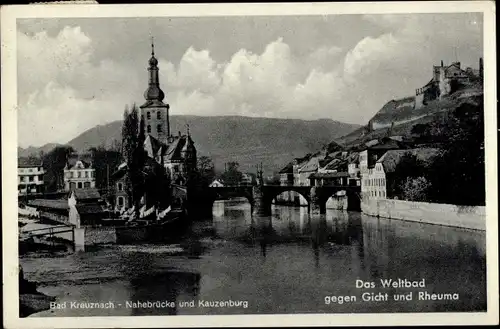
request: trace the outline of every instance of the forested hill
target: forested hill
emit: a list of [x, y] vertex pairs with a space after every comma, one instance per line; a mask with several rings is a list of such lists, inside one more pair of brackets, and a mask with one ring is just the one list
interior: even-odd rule
[[[270, 174], [277, 171], [292, 158], [315, 151], [332, 140], [340, 137], [351, 132], [359, 127], [359, 125], [348, 124], [326, 119], [313, 120], [313, 121], [290, 119], [257, 118], [234, 116], [215, 116], [211, 117], [195, 116], [171, 116], [171, 129], [175, 134], [179, 131], [185, 134], [187, 123], [198, 151], [198, 156], [210, 156], [215, 163], [216, 169], [221, 170], [226, 162], [235, 161], [240, 164], [240, 170], [254, 172], [257, 164], [262, 162], [264, 171]], [[84, 151], [92, 147], [104, 146], [108, 149], [121, 141], [121, 135], [122, 121], [115, 121], [108, 124], [100, 125], [86, 131], [66, 144], [78, 151]], [[31, 148], [30, 152], [20, 149], [20, 154], [24, 156], [31, 155], [38, 155], [40, 149]]]

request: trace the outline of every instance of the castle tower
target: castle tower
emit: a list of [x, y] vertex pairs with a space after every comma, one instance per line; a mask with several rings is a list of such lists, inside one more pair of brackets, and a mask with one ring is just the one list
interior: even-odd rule
[[152, 49], [151, 56], [149, 60], [149, 65], [148, 70], [149, 80], [148, 87], [143, 95], [147, 102], [140, 106], [141, 110], [141, 119], [144, 120], [144, 124], [145, 132], [155, 138], [163, 142], [167, 140], [170, 135], [169, 108], [169, 105], [163, 102], [165, 95], [163, 91], [161, 90], [159, 82], [159, 74], [158, 61], [155, 57], [153, 39], [151, 45]]

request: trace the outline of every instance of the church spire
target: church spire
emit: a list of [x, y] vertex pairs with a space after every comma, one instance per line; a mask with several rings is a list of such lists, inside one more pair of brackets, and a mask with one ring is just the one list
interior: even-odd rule
[[159, 76], [158, 61], [155, 57], [154, 48], [154, 40], [152, 36], [151, 41], [151, 46], [152, 48], [151, 53], [151, 57], [149, 60], [149, 66], [148, 70], [149, 74], [149, 85], [147, 89], [144, 94], [144, 96], [147, 101], [157, 101], [162, 102], [165, 96], [163, 91], [160, 89], [159, 82]]

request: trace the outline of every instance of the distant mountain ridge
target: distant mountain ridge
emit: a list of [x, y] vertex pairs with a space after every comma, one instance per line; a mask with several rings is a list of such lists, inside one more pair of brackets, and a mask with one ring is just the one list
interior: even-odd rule
[[[264, 171], [268, 174], [276, 172], [288, 163], [289, 159], [316, 151], [333, 140], [351, 132], [361, 125], [343, 123], [329, 119], [308, 120], [245, 117], [239, 116], [171, 116], [171, 131], [176, 135], [179, 131], [185, 134], [188, 125], [199, 156], [209, 156], [214, 162], [217, 170], [223, 170], [225, 162], [234, 161], [239, 162], [241, 171], [254, 172], [257, 164], [262, 163]], [[66, 144], [71, 146], [78, 151], [84, 151], [92, 147], [104, 146], [109, 148], [121, 141], [122, 120], [118, 120], [104, 125], [99, 125], [84, 132]], [[19, 156], [38, 155], [41, 149], [46, 153], [57, 144], [48, 144], [38, 148], [18, 149]]]

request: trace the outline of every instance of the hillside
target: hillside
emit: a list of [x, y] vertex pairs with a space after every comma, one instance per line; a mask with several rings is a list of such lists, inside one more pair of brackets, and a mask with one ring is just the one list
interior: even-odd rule
[[40, 152], [47, 153], [57, 146], [61, 146], [61, 144], [53, 143], [49, 143], [39, 147], [32, 147], [32, 146], [25, 148], [18, 147], [17, 149], [18, 153], [18, 157], [20, 157], [39, 156]]
[[418, 109], [414, 109], [411, 103], [414, 101], [414, 97], [409, 97], [398, 100], [392, 100], [385, 104], [373, 117], [366, 126], [361, 127], [334, 141], [346, 147], [350, 147], [361, 144], [373, 139], [380, 138], [389, 134], [393, 136], [402, 136], [406, 139], [411, 140], [418, 136], [412, 135], [412, 130], [415, 125], [424, 124], [441, 120], [447, 115], [447, 113], [454, 110], [464, 103], [478, 104], [479, 99], [483, 97], [483, 92], [482, 88], [470, 88], [458, 91], [440, 100], [435, 100], [431, 101], [426, 105]]
[[[171, 116], [171, 122], [172, 132], [186, 132], [186, 125], [189, 124], [190, 131], [198, 151], [198, 156], [206, 155], [212, 158], [217, 170], [224, 169], [224, 162], [235, 161], [240, 163], [241, 170], [245, 171], [254, 172], [257, 164], [262, 162], [264, 171], [269, 174], [280, 169], [292, 158], [316, 151], [329, 142], [358, 128], [358, 125], [347, 124], [327, 119], [323, 119], [311, 121], [287, 119], [255, 118], [234, 116], [216, 116], [212, 117], [192, 116]], [[81, 151], [102, 145], [110, 147], [121, 140], [122, 121], [115, 121], [105, 125], [100, 125], [88, 130], [67, 143], [77, 150]]]

